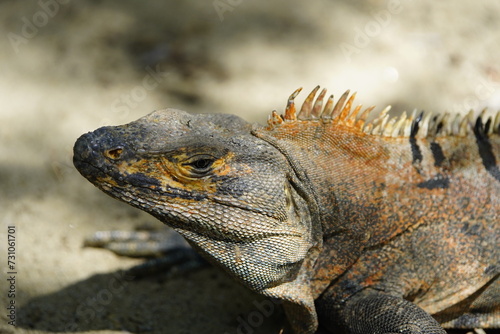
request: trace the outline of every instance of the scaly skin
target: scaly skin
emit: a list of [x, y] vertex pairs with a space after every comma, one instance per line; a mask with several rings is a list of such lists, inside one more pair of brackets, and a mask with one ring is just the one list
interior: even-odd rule
[[254, 291], [283, 300], [292, 331], [296, 333], [314, 333], [319, 321], [333, 331], [340, 326], [350, 333], [390, 332], [427, 333], [445, 332], [429, 313], [447, 327], [500, 327], [499, 249], [500, 171], [496, 158], [500, 153], [500, 117], [436, 117], [431, 114], [404, 116], [388, 121], [384, 111], [372, 122], [364, 121], [371, 108], [362, 114], [359, 107], [351, 111], [353, 99], [344, 94], [335, 106], [331, 96], [323, 107], [324, 90], [315, 101], [316, 87], [298, 114], [293, 101], [298, 91], [291, 96], [284, 117], [273, 113], [267, 127], [249, 124], [232, 115], [194, 115], [171, 109], [154, 112], [128, 125], [101, 128], [80, 138], [75, 145], [74, 163], [82, 175], [108, 194], [148, 212], [176, 230], [205, 256]]

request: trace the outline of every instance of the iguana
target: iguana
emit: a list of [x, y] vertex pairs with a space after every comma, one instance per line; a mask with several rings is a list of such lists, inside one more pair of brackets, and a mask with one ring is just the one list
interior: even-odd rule
[[499, 259], [500, 175], [500, 112], [492, 116], [454, 116], [450, 114], [416, 113], [389, 118], [388, 107], [373, 117], [371, 108], [352, 107], [355, 94], [345, 93], [336, 103], [316, 86], [297, 113], [294, 101], [300, 89], [290, 96], [283, 116], [273, 111], [266, 126], [247, 123], [234, 115], [216, 114], [191, 114], [175, 109], [159, 110], [126, 125], [101, 128], [80, 137], [74, 147], [74, 164], [81, 174], [106, 193], [151, 214], [180, 233], [196, 250], [252, 290], [282, 301], [292, 333], [314, 334], [319, 322], [331, 331], [341, 328], [347, 333], [445, 333], [444, 328], [500, 328], [500, 266]]

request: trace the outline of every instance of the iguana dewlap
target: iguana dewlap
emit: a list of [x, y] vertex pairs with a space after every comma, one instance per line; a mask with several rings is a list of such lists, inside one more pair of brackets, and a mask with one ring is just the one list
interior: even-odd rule
[[299, 113], [293, 103], [298, 91], [291, 95], [283, 117], [273, 112], [266, 127], [250, 124], [233, 115], [213, 114], [194, 115], [174, 109], [156, 111], [134, 122], [122, 126], [104, 127], [80, 137], [74, 146], [74, 162], [79, 172], [107, 194], [148, 212], [183, 235], [194, 248], [252, 290], [282, 300], [293, 333], [314, 333], [319, 322], [333, 331], [341, 326], [348, 333], [444, 333], [443, 327], [472, 328], [500, 328], [500, 253], [499, 249], [500, 185], [500, 113], [487, 117], [483, 113], [479, 117], [424, 114], [389, 118], [386, 108], [371, 122], [366, 121], [371, 108], [361, 113], [360, 106], [351, 111], [354, 96], [343, 95], [334, 106], [332, 96], [324, 102], [325, 90], [315, 99], [317, 87], [305, 101]]

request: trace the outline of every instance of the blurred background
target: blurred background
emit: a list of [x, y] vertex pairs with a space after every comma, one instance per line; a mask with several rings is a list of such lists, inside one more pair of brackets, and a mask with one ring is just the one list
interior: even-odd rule
[[[181, 277], [157, 277], [131, 282], [120, 276], [120, 269], [127, 269], [141, 260], [123, 258], [102, 250], [82, 247], [84, 237], [97, 230], [132, 229], [141, 224], [161, 225], [147, 215], [107, 197], [82, 178], [72, 166], [72, 146], [79, 135], [102, 126], [128, 123], [156, 109], [171, 107], [195, 113], [233, 113], [253, 122], [265, 122], [270, 111], [283, 112], [287, 98], [298, 86], [308, 91], [319, 84], [337, 97], [347, 89], [358, 92], [358, 102], [367, 105], [392, 105], [395, 112], [417, 109], [440, 111], [467, 112], [470, 108], [500, 110], [500, 4], [498, 0], [454, 1], [406, 0], [332, 0], [304, 1], [220, 0], [200, 1], [60, 0], [14, 1], [2, 0], [0, 6], [0, 221], [2, 278], [6, 273], [7, 226], [16, 226], [16, 293], [17, 329], [7, 324], [7, 312], [0, 312], [0, 333], [57, 333], [61, 332], [120, 333], [278, 333], [284, 316], [277, 309], [268, 313], [259, 308], [262, 299], [240, 287], [217, 270], [209, 268]], [[9, 287], [3, 277], [0, 284], [1, 303]], [[296, 100], [302, 101], [306, 92]]]

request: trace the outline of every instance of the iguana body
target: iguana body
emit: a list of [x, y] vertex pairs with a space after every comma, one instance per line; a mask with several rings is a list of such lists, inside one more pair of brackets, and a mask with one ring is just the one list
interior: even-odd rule
[[458, 117], [425, 115], [395, 118], [389, 122], [384, 110], [373, 122], [365, 121], [370, 109], [360, 115], [360, 106], [351, 112], [352, 99], [345, 93], [334, 107], [331, 96], [323, 107], [324, 90], [315, 101], [316, 88], [305, 101], [300, 113], [296, 112], [293, 101], [298, 91], [291, 96], [283, 117], [273, 113], [266, 127], [251, 125], [232, 115], [194, 115], [171, 109], [155, 112], [127, 125], [102, 128], [81, 137], [75, 145], [75, 165], [84, 176], [108, 194], [150, 213], [179, 232], [199, 251], [248, 287], [262, 294], [282, 300], [292, 329], [296, 333], [314, 333], [319, 322], [332, 330], [340, 326], [350, 333], [444, 333], [431, 314], [446, 327], [500, 327], [500, 259], [499, 254], [500, 170], [496, 159], [500, 156], [500, 113], [491, 118]]

